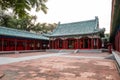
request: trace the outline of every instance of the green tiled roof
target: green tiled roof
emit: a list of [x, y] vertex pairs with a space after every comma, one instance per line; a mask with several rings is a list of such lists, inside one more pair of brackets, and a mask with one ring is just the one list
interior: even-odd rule
[[48, 40], [49, 38], [46, 37], [42, 35], [40, 35], [26, 31], [14, 29], [10, 28], [2, 27], [0, 25], [0, 35], [12, 36], [19, 37], [27, 38], [38, 39]]
[[90, 34], [97, 33], [105, 30], [103, 29], [99, 29], [99, 22], [97, 16], [95, 19], [91, 20], [84, 21], [78, 22], [69, 23], [63, 24], [58, 24], [58, 27], [48, 36], [62, 36], [75, 35], [79, 35]]

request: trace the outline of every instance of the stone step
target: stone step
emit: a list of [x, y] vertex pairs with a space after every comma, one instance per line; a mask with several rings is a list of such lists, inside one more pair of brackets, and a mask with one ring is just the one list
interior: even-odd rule
[[75, 51], [76, 50], [71, 50], [67, 49], [69, 50], [65, 49], [63, 49], [58, 52], [60, 53], [74, 53]]
[[88, 50], [84, 49], [86, 50], [82, 49], [83, 50], [79, 49], [78, 52], [79, 53], [101, 53], [103, 51], [99, 49], [86, 49]]
[[46, 52], [58, 53], [60, 50], [56, 49], [47, 49]]

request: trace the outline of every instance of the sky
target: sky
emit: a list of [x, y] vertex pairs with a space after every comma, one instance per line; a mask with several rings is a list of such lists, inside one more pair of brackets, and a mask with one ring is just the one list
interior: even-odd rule
[[68, 23], [82, 21], [86, 20], [95, 19], [95, 16], [98, 16], [99, 20], [99, 26], [100, 28], [104, 28], [106, 29], [106, 33], [109, 33], [110, 27], [111, 12], [111, 8], [112, 0], [48, 0], [48, 3], [47, 1], [46, 5], [48, 8], [47, 14], [45, 14], [41, 11], [36, 13], [35, 11], [31, 11], [31, 14], [36, 15], [37, 15], [38, 19], [37, 17], [37, 22], [43, 23], [41, 22], [52, 23], [56, 23], [60, 22], [61, 24], [64, 23]]

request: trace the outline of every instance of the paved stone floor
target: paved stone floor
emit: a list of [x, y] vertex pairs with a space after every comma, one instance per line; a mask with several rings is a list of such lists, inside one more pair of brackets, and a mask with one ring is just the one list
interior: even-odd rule
[[85, 56], [98, 57], [105, 57], [111, 54], [107, 52], [103, 52], [101, 53], [80, 53], [70, 54], [68, 55], [75, 56]]
[[[0, 80], [120, 80], [120, 77], [115, 64], [116, 64], [115, 61], [101, 58], [97, 59], [98, 58], [76, 58], [64, 57], [64, 55], [60, 55], [58, 56], [54, 56], [43, 58], [34, 59], [30, 60], [24, 61], [13, 63], [2, 65], [0, 65], [0, 73], [3, 73], [4, 75]], [[91, 55], [87, 53], [87, 54], [83, 56], [88, 56]], [[75, 54], [76, 57], [76, 55], [80, 57], [80, 54]], [[67, 54], [67, 56], [71, 56], [71, 55], [71, 54]], [[73, 53], [72, 56], [74, 56], [74, 54]], [[100, 57], [102, 56], [98, 56], [96, 57]], [[94, 56], [97, 54], [93, 55]]]
[[53, 53], [41, 52], [32, 52], [30, 53], [24, 53], [12, 54], [14, 53], [10, 54], [0, 54], [0, 57], [7, 57], [16, 58], [29, 56], [42, 55], [47, 54], [51, 54]]

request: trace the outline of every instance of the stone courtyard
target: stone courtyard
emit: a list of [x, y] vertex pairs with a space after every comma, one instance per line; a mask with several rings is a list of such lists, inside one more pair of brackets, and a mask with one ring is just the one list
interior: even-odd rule
[[[1, 80], [120, 80], [120, 77], [116, 66], [116, 62], [112, 60], [106, 59], [103, 58], [109, 55], [109, 53], [86, 53], [68, 54], [54, 53], [38, 52], [35, 53], [32, 53], [16, 54], [12, 54], [0, 55], [0, 58], [19, 58], [32, 56], [34, 56], [32, 57], [40, 55], [38, 56], [46, 55], [46, 56], [51, 54], [53, 56], [43, 57], [45, 58], [41, 57], [36, 59], [26, 60], [23, 61], [6, 64], [1, 64], [0, 67], [0, 75], [2, 75], [0, 79]], [[56, 55], [57, 54], [59, 55]]]

